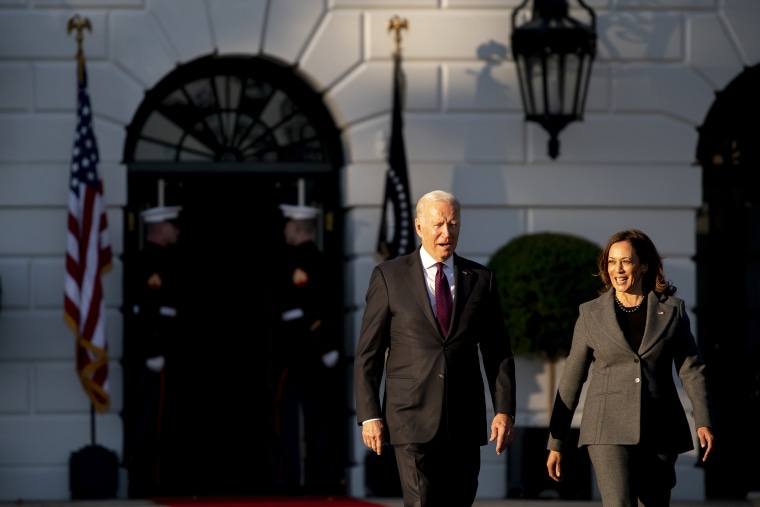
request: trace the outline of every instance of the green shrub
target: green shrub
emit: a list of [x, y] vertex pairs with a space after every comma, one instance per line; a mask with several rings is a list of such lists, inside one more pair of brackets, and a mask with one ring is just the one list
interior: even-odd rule
[[511, 240], [497, 251], [488, 262], [488, 267], [493, 270], [498, 283], [505, 323], [510, 334], [514, 355], [536, 355], [553, 362], [566, 356], [569, 351], [580, 304], [596, 297], [602, 285], [598, 277], [594, 276], [597, 271], [597, 259], [602, 250], [597, 245], [579, 237], [567, 234], [548, 232], [522, 235]]

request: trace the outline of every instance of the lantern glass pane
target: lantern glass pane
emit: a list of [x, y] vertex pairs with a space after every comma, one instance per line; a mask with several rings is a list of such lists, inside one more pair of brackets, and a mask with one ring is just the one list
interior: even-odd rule
[[584, 72], [583, 71], [584, 55], [580, 55], [573, 53], [569, 53], [565, 58], [565, 82], [567, 87], [566, 104], [566, 108], [565, 113], [573, 116], [577, 116], [582, 113], [581, 104], [581, 94], [583, 91]]
[[546, 62], [546, 109], [547, 113], [553, 115], [562, 114], [562, 110], [564, 101], [564, 96], [563, 92], [565, 81], [561, 66], [564, 59], [559, 54], [554, 53], [547, 55]]
[[531, 115], [536, 114], [537, 108], [537, 99], [541, 99], [540, 90], [538, 95], [533, 87], [533, 83], [540, 82], [540, 72], [536, 75], [536, 67], [540, 71], [540, 60], [533, 58], [526, 57], [523, 55], [518, 55], [516, 60], [518, 73], [519, 83], [521, 92], [526, 115]]
[[578, 82], [576, 96], [577, 105], [575, 110], [579, 119], [582, 119], [590, 80], [593, 58], [586, 54], [582, 54], [580, 58], [578, 78]]
[[554, 115], [577, 116], [581, 113], [585, 97], [583, 96], [587, 83], [591, 60], [582, 55], [572, 54], [552, 54], [547, 59], [547, 83], [548, 113]]
[[577, 54], [570, 53], [565, 56], [565, 78], [564, 105], [563, 114], [576, 116], [579, 110], [578, 93], [581, 82], [580, 77], [582, 74], [581, 66], [582, 62]]
[[527, 70], [526, 71], [527, 80], [526, 87], [530, 102], [530, 108], [526, 111], [531, 115], [541, 115], [545, 114], [545, 99], [543, 83], [543, 71], [544, 67], [543, 62], [539, 56], [533, 56], [526, 59]]

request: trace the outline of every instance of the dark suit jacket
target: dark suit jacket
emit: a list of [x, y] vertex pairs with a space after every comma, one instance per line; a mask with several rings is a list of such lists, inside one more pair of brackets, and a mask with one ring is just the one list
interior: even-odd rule
[[[515, 415], [515, 372], [510, 340], [505, 327], [493, 274], [486, 267], [458, 256], [454, 257], [456, 284], [454, 307], [448, 338], [444, 339], [437, 325], [426, 287], [419, 250], [408, 255], [382, 263], [373, 269], [366, 296], [366, 304], [355, 360], [355, 391], [358, 423], [371, 418], [384, 418], [392, 444], [425, 443], [434, 438], [444, 417], [448, 423], [449, 437], [463, 443], [487, 444], [489, 423], [486, 419], [485, 390], [478, 351], [479, 345], [495, 412]], [[384, 400], [381, 407], [381, 388], [384, 367], [386, 372]]]
[[713, 426], [707, 381], [704, 372], [705, 367], [692, 334], [684, 303], [681, 299], [651, 292], [647, 295], [647, 317], [644, 335], [638, 352], [633, 350], [624, 336], [616, 319], [613, 297], [615, 291], [611, 290], [581, 305], [571, 347], [560, 382], [551, 418], [548, 449], [562, 451], [572, 418], [589, 371], [591, 376], [585, 400], [580, 429], [579, 446], [597, 444], [636, 445], [644, 438], [664, 452], [681, 453], [694, 449], [692, 434], [673, 379], [673, 366], [692, 405], [695, 426]]

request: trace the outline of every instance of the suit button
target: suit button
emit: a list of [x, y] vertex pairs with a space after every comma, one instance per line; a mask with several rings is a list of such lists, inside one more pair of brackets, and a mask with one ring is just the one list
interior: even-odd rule
[[634, 358], [634, 363], [638, 363], [637, 364], [639, 363], [639, 359], [637, 357], [635, 360]]
[[438, 375], [439, 379], [444, 379], [444, 375], [443, 373], [439, 373]]
[[447, 351], [450, 349], [446, 346], [444, 346], [443, 349], [443, 351]]
[[635, 378], [634, 382], [636, 383], [640, 383], [641, 382], [640, 378], [636, 377], [638, 378]]

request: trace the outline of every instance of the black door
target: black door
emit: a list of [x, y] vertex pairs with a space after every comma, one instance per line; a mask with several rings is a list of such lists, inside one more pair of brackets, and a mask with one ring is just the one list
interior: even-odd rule
[[[131, 256], [140, 249], [139, 210], [156, 204], [159, 177], [164, 180], [164, 205], [182, 205], [179, 251], [186, 282], [183, 322], [184, 332], [175, 346], [173, 368], [167, 368], [164, 417], [162, 423], [160, 475], [163, 495], [220, 495], [259, 494], [269, 491], [273, 470], [269, 460], [271, 379], [267, 354], [269, 344], [268, 307], [271, 267], [283, 245], [280, 203], [297, 203], [298, 195], [295, 174], [284, 177], [247, 173], [136, 173], [129, 175], [129, 209], [125, 249], [125, 277], [129, 277]], [[125, 424], [130, 418], [130, 378], [125, 370]], [[129, 318], [125, 311], [125, 359], [129, 354]], [[319, 185], [310, 180], [310, 197], [319, 192]], [[125, 292], [125, 302], [128, 308], [130, 295]], [[129, 446], [129, 436], [125, 432], [125, 446]]]
[[757, 282], [760, 278], [760, 188], [752, 182], [760, 166], [760, 150], [757, 140], [760, 134], [757, 118], [760, 113], [760, 98], [757, 93], [760, 82], [760, 64], [746, 69], [718, 93], [701, 127], [697, 158], [703, 169], [703, 206], [698, 216], [697, 252], [698, 314], [698, 335], [712, 391], [716, 445], [707, 462], [699, 465], [705, 467], [706, 497], [711, 498], [745, 499], [748, 492], [760, 490], [760, 477], [744, 464], [744, 456], [756, 454], [760, 447], [757, 439], [749, 438], [760, 425], [760, 287]]

